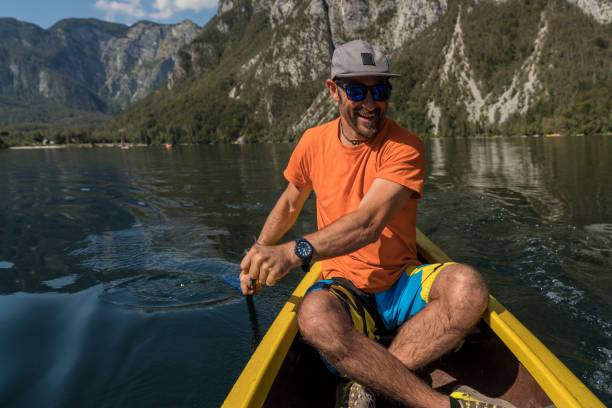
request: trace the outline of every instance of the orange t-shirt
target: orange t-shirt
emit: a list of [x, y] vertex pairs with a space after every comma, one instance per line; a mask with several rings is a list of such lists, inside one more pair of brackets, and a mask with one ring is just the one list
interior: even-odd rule
[[299, 187], [312, 186], [316, 195], [318, 228], [322, 229], [348, 213], [355, 211], [375, 179], [380, 178], [398, 183], [413, 191], [412, 197], [400, 212], [389, 221], [378, 240], [352, 253], [323, 261], [322, 270], [324, 278], [337, 277], [347, 278], [360, 289], [373, 293], [385, 290], [394, 284], [408, 264], [418, 265], [416, 246], [416, 223], [417, 201], [422, 195], [425, 170], [424, 148], [420, 139], [387, 117], [380, 131], [370, 142], [353, 147], [344, 146], [339, 139], [339, 117], [338, 119], [308, 130], [303, 135], [295, 149], [284, 172], [285, 179]]

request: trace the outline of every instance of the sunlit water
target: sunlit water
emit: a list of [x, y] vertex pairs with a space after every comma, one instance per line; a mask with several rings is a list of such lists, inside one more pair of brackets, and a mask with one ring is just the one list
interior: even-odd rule
[[[251, 243], [286, 183], [281, 175], [293, 146], [282, 144], [157, 148], [0, 151], [0, 407], [112, 406], [219, 406], [259, 340], [298, 281], [301, 273], [296, 270], [249, 305], [227, 277], [237, 272], [242, 253]], [[612, 404], [612, 249], [612, 137], [534, 138], [455, 140], [427, 139], [428, 173], [425, 194], [419, 209], [419, 227], [454, 259], [474, 265], [484, 274], [493, 294], [547, 345], [608, 405]], [[315, 224], [314, 201], [311, 197], [289, 238], [311, 231]]]

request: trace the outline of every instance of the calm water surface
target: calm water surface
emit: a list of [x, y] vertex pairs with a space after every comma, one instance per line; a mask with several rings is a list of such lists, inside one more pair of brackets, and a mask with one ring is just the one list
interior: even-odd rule
[[[237, 272], [242, 253], [251, 243], [286, 183], [281, 175], [293, 146], [277, 144], [267, 145], [180, 147], [170, 150], [159, 148], [22, 150], [0, 151], [0, 407], [52, 407], [219, 406], [253, 349], [301, 277], [297, 269], [250, 304], [223, 277]], [[480, 268], [495, 295], [608, 405], [612, 405], [612, 176], [612, 137], [583, 138], [532, 138], [455, 140], [427, 139], [428, 169], [425, 196], [420, 202], [419, 227], [452, 257]], [[316, 223], [312, 196], [290, 238], [311, 231]]]

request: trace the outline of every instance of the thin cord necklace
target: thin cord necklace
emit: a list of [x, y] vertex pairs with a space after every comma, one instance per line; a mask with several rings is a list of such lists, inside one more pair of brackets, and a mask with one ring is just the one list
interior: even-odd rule
[[346, 137], [343, 131], [342, 121], [340, 121], [340, 129], [342, 137], [354, 146], [357, 146], [365, 142], [364, 140], [348, 139], [350, 138]]

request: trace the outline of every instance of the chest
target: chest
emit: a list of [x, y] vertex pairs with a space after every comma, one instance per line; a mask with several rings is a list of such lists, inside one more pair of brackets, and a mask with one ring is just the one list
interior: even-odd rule
[[340, 208], [344, 211], [351, 211], [357, 208], [362, 198], [367, 192], [375, 179], [378, 167], [378, 162], [376, 154], [370, 151], [348, 154], [325, 154], [319, 158], [312, 180], [314, 191], [320, 204], [326, 207]]

